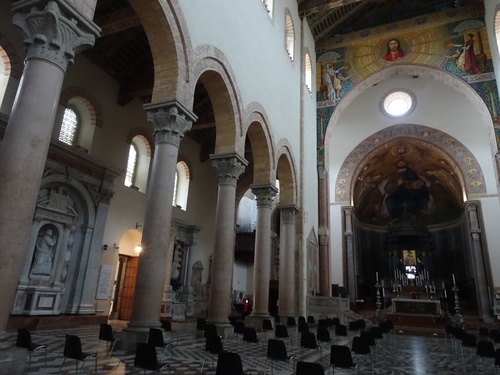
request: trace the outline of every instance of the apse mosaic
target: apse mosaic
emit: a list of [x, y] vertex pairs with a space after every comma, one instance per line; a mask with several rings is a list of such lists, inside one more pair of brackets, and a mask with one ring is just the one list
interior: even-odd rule
[[[486, 104], [494, 121], [497, 143], [500, 144], [500, 123], [497, 112], [499, 102], [497, 86], [494, 76], [484, 17], [457, 20], [449, 23], [439, 22], [427, 16], [412, 20], [407, 20], [405, 24], [395, 24], [393, 32], [387, 36], [387, 30], [380, 34], [385, 36], [375, 40], [372, 35], [378, 35], [379, 30], [363, 30], [366, 41], [359, 37], [341, 47], [318, 54], [317, 63], [318, 141], [321, 149], [321, 142], [332, 112], [348, 91], [368, 76], [395, 64], [412, 64], [441, 69], [462, 79], [474, 89]], [[415, 27], [417, 23], [422, 27]], [[449, 16], [445, 14], [440, 18]]]

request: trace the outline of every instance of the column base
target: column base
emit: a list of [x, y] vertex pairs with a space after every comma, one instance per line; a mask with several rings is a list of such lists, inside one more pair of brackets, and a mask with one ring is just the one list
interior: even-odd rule
[[266, 318], [272, 321], [272, 316], [268, 313], [255, 313], [257, 314], [252, 314], [246, 317], [244, 321], [245, 326], [248, 327], [253, 327], [257, 332], [263, 331], [263, 322]]
[[139, 323], [129, 322], [128, 327], [123, 329], [122, 338], [122, 346], [123, 350], [135, 352], [137, 343], [142, 342], [147, 342], [148, 333], [150, 328], [160, 328], [161, 326], [159, 322], [145, 323]]

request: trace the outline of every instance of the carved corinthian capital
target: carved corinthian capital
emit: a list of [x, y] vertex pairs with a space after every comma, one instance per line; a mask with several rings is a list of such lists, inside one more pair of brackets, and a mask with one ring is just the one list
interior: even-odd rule
[[218, 181], [219, 185], [229, 185], [236, 186], [239, 176], [243, 173], [245, 169], [249, 162], [234, 152], [229, 154], [217, 154], [209, 155], [212, 161], [212, 165], [218, 174]]
[[171, 100], [163, 102], [147, 104], [142, 107], [147, 111], [147, 120], [153, 125], [154, 131], [155, 143], [170, 143], [178, 147], [186, 132], [188, 132], [191, 128], [193, 120], [194, 122], [198, 117], [188, 110], [175, 100]]
[[23, 43], [27, 49], [27, 59], [34, 58], [47, 60], [55, 64], [65, 71], [68, 65], [73, 62], [76, 54], [94, 45], [96, 36], [99, 36], [100, 29], [93, 23], [87, 20], [65, 1], [61, 0], [43, 1], [26, 0], [16, 3], [13, 7], [14, 14], [13, 25], [18, 28], [25, 38]]
[[251, 186], [251, 190], [255, 195], [257, 199], [257, 207], [271, 207], [274, 197], [278, 194], [278, 189], [274, 185], [270, 184], [255, 184]]

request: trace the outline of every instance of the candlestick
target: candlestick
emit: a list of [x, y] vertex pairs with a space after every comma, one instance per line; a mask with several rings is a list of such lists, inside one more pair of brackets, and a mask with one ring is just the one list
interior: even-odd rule
[[376, 272], [376, 279], [377, 283], [379, 280], [378, 276], [378, 272]]
[[452, 276], [453, 284], [456, 285], [455, 275], [453, 273]]

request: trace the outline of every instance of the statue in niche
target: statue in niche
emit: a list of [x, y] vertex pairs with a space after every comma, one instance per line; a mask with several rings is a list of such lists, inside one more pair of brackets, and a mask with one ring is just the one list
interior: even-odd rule
[[172, 272], [171, 279], [177, 280], [180, 276], [182, 268], [183, 249], [181, 243], [176, 241], [174, 244], [173, 258], [172, 263]]
[[35, 251], [31, 270], [31, 274], [36, 275], [49, 275], [52, 269], [54, 253], [54, 247], [57, 241], [57, 236], [54, 234], [52, 229], [48, 228], [43, 234], [39, 234], [38, 239], [35, 246]]
[[201, 296], [202, 292], [202, 273], [204, 268], [201, 262], [201, 261], [198, 260], [193, 264], [192, 269], [191, 281], [191, 285], [193, 289], [193, 295], [194, 297]]

